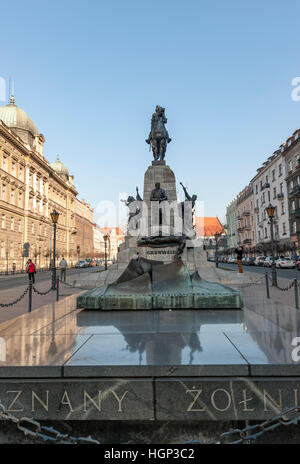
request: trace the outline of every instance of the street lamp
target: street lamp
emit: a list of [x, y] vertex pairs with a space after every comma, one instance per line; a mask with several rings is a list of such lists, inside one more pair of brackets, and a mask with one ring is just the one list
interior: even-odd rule
[[106, 234], [104, 235], [105, 251], [105, 270], [107, 270], [107, 245], [108, 235]]
[[268, 216], [270, 220], [271, 240], [272, 248], [272, 286], [277, 286], [277, 276], [275, 262], [275, 249], [274, 236], [273, 227], [274, 221], [275, 207], [271, 205], [271, 202], [268, 207], [266, 209]]
[[59, 215], [59, 213], [55, 210], [51, 213], [50, 214], [53, 225], [53, 253], [52, 272], [52, 289], [55, 290], [56, 288], [56, 265], [55, 261], [56, 249], [56, 225], [58, 221]]
[[219, 233], [215, 233], [214, 237], [215, 236], [216, 243], [215, 260], [216, 266], [218, 269], [218, 263], [219, 265], [218, 260], [218, 239], [220, 238], [221, 234]]

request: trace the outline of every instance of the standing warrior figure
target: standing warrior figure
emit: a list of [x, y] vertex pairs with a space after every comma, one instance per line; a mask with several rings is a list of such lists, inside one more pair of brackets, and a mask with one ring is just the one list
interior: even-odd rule
[[167, 143], [170, 143], [172, 139], [169, 136], [167, 129], [164, 127], [167, 122], [167, 118], [165, 116], [165, 108], [158, 105], [156, 107], [155, 113], [153, 113], [151, 121], [151, 128], [148, 139], [147, 138], [145, 142], [152, 145], [152, 150], [155, 161], [160, 160], [164, 160], [167, 146]]
[[128, 196], [127, 200], [121, 199], [120, 201], [124, 203], [129, 209], [129, 213], [128, 224], [132, 218], [141, 212], [141, 210], [138, 204], [134, 202], [139, 201], [143, 201], [139, 193], [138, 188], [137, 186], [136, 188], [136, 192], [137, 192], [136, 196], [136, 200], [133, 196]]

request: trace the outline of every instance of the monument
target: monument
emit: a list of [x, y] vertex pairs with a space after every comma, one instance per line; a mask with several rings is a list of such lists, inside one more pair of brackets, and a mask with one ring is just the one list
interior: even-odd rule
[[197, 268], [205, 253], [201, 242], [197, 239], [193, 224], [194, 208], [198, 195], [191, 195], [180, 181], [186, 200], [180, 203], [177, 198], [175, 174], [165, 162], [167, 144], [172, 141], [165, 126], [167, 120], [164, 107], [156, 106], [155, 112], [152, 116], [150, 133], [146, 142], [151, 145], [154, 159], [145, 172], [143, 199], [136, 186], [136, 197], [128, 196], [127, 200], [122, 200], [129, 209], [127, 232], [124, 243], [120, 246], [117, 259], [117, 271], [110, 271], [115, 278], [113, 282], [107, 278], [106, 285], [95, 288], [77, 297], [77, 308], [110, 310], [131, 309], [140, 310], [163, 309], [212, 309], [228, 308], [239, 309], [244, 305], [240, 292], [219, 283], [206, 282], [199, 274]]

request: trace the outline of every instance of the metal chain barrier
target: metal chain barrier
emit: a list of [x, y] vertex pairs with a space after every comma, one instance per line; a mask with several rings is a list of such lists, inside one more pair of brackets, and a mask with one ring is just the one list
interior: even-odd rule
[[[282, 291], [289, 291], [294, 285], [294, 281], [292, 281], [291, 284], [290, 284], [286, 287], [280, 287], [277, 282], [276, 288]], [[270, 281], [271, 283], [272, 281], [272, 279], [270, 275], [268, 274], [266, 274], [268, 278]]]
[[46, 291], [44, 292], [42, 292], [35, 288], [37, 287], [34, 286], [32, 287], [34, 292], [35, 292], [39, 295], [43, 296], [49, 293], [52, 289], [52, 287]]
[[[211, 444], [237, 444], [246, 443], [259, 437], [265, 433], [274, 430], [283, 425], [285, 426], [293, 424], [297, 425], [300, 420], [300, 413], [293, 418], [291, 414], [300, 412], [300, 407], [294, 406], [285, 410], [280, 414], [266, 420], [259, 424], [249, 425], [241, 429], [232, 429], [222, 434], [219, 440]], [[35, 419], [26, 417], [18, 418], [6, 411], [5, 406], [0, 402], [0, 419], [8, 420], [16, 424], [17, 428], [24, 433], [25, 436], [63, 444], [101, 444], [98, 440], [91, 438], [91, 436], [85, 437], [76, 437], [66, 434], [62, 434], [57, 430], [52, 427], [42, 425]], [[179, 443], [181, 444], [203, 443], [198, 440], [191, 439], [188, 441]], [[233, 442], [227, 440], [233, 437]]]
[[237, 439], [227, 444], [237, 444], [244, 443], [250, 440], [255, 440], [266, 432], [271, 431], [283, 425], [287, 425], [296, 424], [300, 421], [300, 415], [298, 414], [295, 418], [289, 417], [295, 412], [299, 414], [300, 408], [295, 406], [285, 410], [281, 414], [274, 417], [265, 421], [260, 424], [246, 426], [245, 428], [241, 429], [233, 429], [228, 432], [222, 433], [220, 440], [215, 442], [215, 444], [220, 444], [224, 443], [227, 438], [237, 435]]
[[90, 437], [74, 437], [67, 434], [62, 434], [57, 430], [52, 427], [42, 426], [39, 421], [32, 419], [34, 418], [23, 417], [19, 419], [8, 412], [0, 400], [0, 419], [4, 419], [12, 422], [16, 425], [19, 430], [23, 432], [25, 436], [28, 436], [34, 438], [38, 438], [47, 441], [56, 442], [62, 444], [100, 444], [100, 442]]
[[23, 299], [28, 292], [29, 290], [29, 285], [25, 290], [22, 295], [12, 302], [8, 303], [0, 303], [0, 307], [8, 307], [12, 306], [16, 304]]

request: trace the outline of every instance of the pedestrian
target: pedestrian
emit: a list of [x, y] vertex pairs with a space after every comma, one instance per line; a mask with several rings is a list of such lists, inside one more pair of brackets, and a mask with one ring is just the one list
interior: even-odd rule
[[235, 249], [235, 253], [237, 254], [237, 261], [239, 272], [239, 274], [243, 273], [242, 259], [243, 257], [243, 247], [241, 246]]
[[29, 281], [32, 280], [33, 285], [35, 283], [35, 279], [36, 269], [35, 265], [31, 259], [28, 259], [26, 267], [26, 273], [28, 273]]
[[64, 283], [66, 280], [66, 275], [67, 263], [63, 255], [62, 259], [59, 264], [60, 270], [60, 279], [62, 282], [62, 278], [64, 275]]

